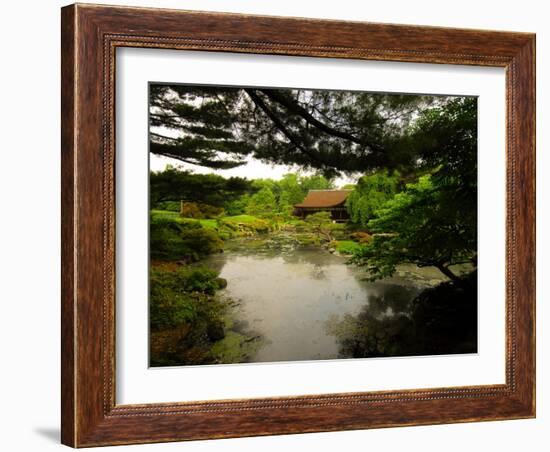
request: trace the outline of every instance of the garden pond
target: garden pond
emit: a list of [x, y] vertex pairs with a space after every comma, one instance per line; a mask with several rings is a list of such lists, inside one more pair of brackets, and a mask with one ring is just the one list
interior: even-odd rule
[[225, 363], [240, 362], [266, 362], [308, 360], [320, 360], [355, 357], [355, 352], [348, 345], [357, 318], [367, 313], [378, 319], [406, 318], [411, 307], [411, 302], [423, 289], [437, 285], [445, 279], [436, 269], [402, 265], [395, 275], [382, 281], [370, 282], [365, 280], [365, 270], [346, 263], [349, 258], [317, 245], [297, 241], [295, 236], [282, 234], [265, 237], [246, 237], [227, 241], [224, 252], [206, 257], [199, 263], [221, 272], [219, 276], [227, 280], [227, 286], [219, 295], [228, 301], [225, 339], [214, 345]]

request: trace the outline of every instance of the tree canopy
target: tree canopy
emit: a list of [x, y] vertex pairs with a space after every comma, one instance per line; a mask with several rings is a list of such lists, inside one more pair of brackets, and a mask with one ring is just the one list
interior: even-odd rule
[[476, 243], [474, 231], [468, 229], [460, 210], [456, 205], [446, 202], [444, 193], [436, 188], [430, 176], [423, 176], [418, 183], [408, 185], [405, 191], [397, 195], [378, 210], [377, 217], [368, 222], [368, 227], [374, 234], [372, 242], [357, 254], [355, 261], [365, 266], [374, 279], [382, 278], [393, 274], [397, 265], [405, 263], [412, 263], [421, 267], [433, 265], [453, 280], [456, 276], [449, 267], [459, 264], [472, 262]]
[[363, 176], [353, 188], [353, 192], [348, 197], [346, 201], [346, 205], [352, 222], [365, 226], [375, 216], [375, 212], [386, 202], [396, 194], [400, 180], [400, 177], [398, 173], [389, 174], [385, 169], [371, 175]]
[[464, 262], [476, 263], [477, 236], [477, 104], [474, 98], [462, 98], [426, 112], [409, 132], [408, 139], [417, 146], [420, 157], [420, 168], [432, 168], [429, 173], [419, 178], [418, 182], [407, 185], [405, 190], [382, 205], [376, 212], [375, 217], [366, 224], [374, 234], [373, 241], [355, 256], [355, 262], [367, 267], [373, 280], [394, 274], [397, 265], [404, 263], [413, 263], [419, 266], [434, 266], [451, 279], [457, 279], [450, 267]]
[[152, 172], [150, 175], [150, 201], [152, 206], [163, 201], [187, 201], [203, 203], [213, 206], [220, 207], [224, 206], [228, 202], [237, 199], [244, 194], [255, 191], [250, 180], [242, 178], [232, 177], [227, 179], [221, 176], [214, 174], [195, 174], [188, 171], [183, 171], [169, 166], [166, 170], [159, 172]]
[[254, 215], [260, 215], [273, 214], [287, 216], [291, 215], [294, 209], [294, 205], [304, 200], [309, 190], [318, 189], [328, 189], [333, 188], [333, 183], [328, 179], [321, 175], [315, 174], [308, 176], [304, 176], [294, 173], [287, 173], [280, 180], [266, 179], [257, 179], [252, 181], [252, 187], [256, 193], [244, 195], [240, 198], [226, 207], [227, 210], [233, 213], [248, 213]]
[[292, 89], [242, 88], [152, 84], [150, 90], [150, 151], [154, 154], [166, 156], [188, 163], [218, 169], [230, 168], [245, 164], [247, 155], [274, 164], [295, 164], [307, 169], [317, 170], [332, 177], [340, 172], [355, 172], [384, 167], [410, 166], [416, 162], [408, 147], [401, 144], [403, 132], [423, 108], [434, 102], [434, 96], [385, 94], [360, 92]]

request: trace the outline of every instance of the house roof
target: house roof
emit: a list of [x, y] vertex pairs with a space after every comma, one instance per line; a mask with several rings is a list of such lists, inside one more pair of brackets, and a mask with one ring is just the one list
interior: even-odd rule
[[295, 207], [300, 208], [325, 208], [338, 206], [344, 203], [348, 196], [353, 190], [310, 190], [306, 196], [302, 203], [295, 204]]

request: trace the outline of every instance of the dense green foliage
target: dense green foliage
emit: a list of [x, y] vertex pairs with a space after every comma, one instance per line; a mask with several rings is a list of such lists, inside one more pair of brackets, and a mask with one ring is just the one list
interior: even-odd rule
[[354, 261], [366, 266], [373, 280], [393, 275], [397, 265], [404, 263], [411, 263], [421, 266], [433, 266], [439, 269], [448, 277], [455, 278], [450, 266], [468, 262], [473, 263], [476, 241], [475, 229], [469, 229], [463, 218], [465, 212], [445, 199], [444, 192], [438, 190], [430, 176], [422, 176], [418, 183], [408, 185], [405, 191], [398, 194], [377, 211], [377, 217], [368, 223], [369, 230], [375, 234], [371, 243], [357, 251]]
[[265, 186], [249, 198], [245, 208], [246, 213], [251, 215], [264, 216], [273, 213], [277, 210], [277, 201], [275, 196], [272, 190], [267, 186]]
[[207, 268], [181, 266], [174, 270], [168, 270], [157, 267], [152, 267], [150, 273], [150, 326], [152, 330], [158, 330], [172, 328], [184, 323], [190, 323], [196, 321], [199, 316], [211, 316], [217, 308], [211, 297], [216, 291], [224, 286], [224, 281], [219, 278], [217, 272]]
[[224, 214], [224, 207], [218, 207], [207, 204], [192, 202], [181, 202], [179, 212], [181, 217], [187, 218], [206, 219], [210, 219], [217, 218]]
[[475, 99], [465, 98], [452, 101], [440, 107], [426, 111], [419, 119], [409, 134], [409, 140], [420, 148], [418, 152], [422, 157], [420, 170], [431, 169], [430, 174], [420, 177], [418, 182], [407, 185], [405, 190], [381, 206], [376, 212], [376, 216], [367, 223], [368, 230], [374, 234], [373, 240], [356, 254], [353, 262], [366, 266], [372, 280], [392, 275], [400, 263], [411, 263], [421, 266], [434, 266], [451, 279], [457, 279], [451, 267], [461, 263], [470, 263], [476, 266], [477, 230], [477, 168], [476, 164], [477, 136], [477, 105]]
[[366, 226], [369, 221], [375, 216], [375, 212], [386, 202], [392, 198], [397, 192], [400, 181], [399, 174], [395, 173], [390, 174], [386, 171], [379, 171], [379, 172], [361, 177], [355, 187], [353, 192], [349, 195], [346, 201], [346, 206], [350, 215], [351, 221], [362, 226]]
[[204, 227], [198, 222], [183, 222], [173, 219], [152, 215], [150, 225], [150, 257], [154, 260], [191, 262], [199, 260], [202, 257], [216, 252], [220, 252], [223, 248], [223, 243], [216, 232], [210, 229]]
[[334, 247], [336, 251], [343, 254], [352, 255], [361, 250], [361, 246], [358, 242], [351, 240], [339, 240], [334, 243]]
[[293, 173], [286, 174], [280, 180], [266, 179], [260, 179], [248, 180], [240, 178], [226, 178], [213, 174], [197, 174], [170, 167], [161, 172], [151, 172], [150, 177], [150, 188], [151, 204], [153, 209], [181, 212], [183, 217], [192, 218], [215, 218], [225, 214], [232, 216], [244, 214], [269, 217], [275, 215], [288, 217], [292, 213], [294, 205], [304, 200], [309, 190], [334, 188], [332, 182], [320, 174], [305, 176]]
[[223, 244], [217, 229], [206, 223], [216, 220], [195, 220], [182, 218], [178, 213], [166, 211], [152, 211], [151, 224], [150, 315], [151, 343], [150, 354], [150, 365], [157, 366], [188, 364], [202, 364], [212, 362], [217, 358], [210, 351], [210, 344], [221, 340], [225, 337], [224, 314], [226, 307], [216, 292], [226, 286], [227, 281], [218, 277], [218, 272], [206, 267], [187, 265], [211, 253], [220, 251]]
[[358, 358], [373, 357], [475, 353], [477, 349], [477, 271], [455, 281], [443, 283], [435, 287], [427, 289], [416, 295], [404, 286], [394, 286], [383, 296], [370, 296], [368, 305], [355, 316], [347, 315], [342, 319], [329, 325], [330, 332], [336, 336], [340, 345], [340, 353], [346, 357]]
[[[343, 91], [316, 91], [295, 89], [239, 88], [152, 84], [150, 90], [151, 152], [196, 165], [214, 168], [229, 168], [245, 164], [247, 156], [277, 164], [294, 164], [332, 176], [340, 172], [368, 171], [376, 168], [409, 165], [415, 161], [407, 146], [401, 145], [404, 129], [420, 111], [433, 101], [433, 97], [417, 95], [404, 95]], [[178, 133], [165, 133], [166, 128]]]
[[250, 182], [245, 179], [233, 177], [227, 178], [214, 174], [196, 174], [171, 167], [167, 167], [163, 172], [150, 172], [150, 201], [152, 208], [164, 209], [162, 203], [168, 201], [177, 202], [186, 201], [222, 207], [229, 201], [237, 199], [244, 194], [253, 191]]
[[288, 173], [279, 180], [267, 179], [256, 179], [250, 182], [255, 193], [245, 195], [238, 199], [230, 202], [225, 205], [226, 212], [231, 215], [235, 215], [245, 213], [252, 215], [266, 217], [271, 217], [276, 216], [286, 218], [290, 217], [294, 209], [294, 205], [303, 201], [309, 190], [318, 189], [329, 189], [334, 187], [333, 183], [328, 179], [321, 175], [302, 176], [294, 173]]
[[225, 213], [229, 216], [234, 216], [243, 214], [246, 212], [250, 196], [244, 195], [239, 198], [225, 203], [224, 208]]
[[173, 212], [180, 212], [181, 203], [178, 199], [177, 201], [164, 201], [156, 202], [154, 206], [155, 209]]

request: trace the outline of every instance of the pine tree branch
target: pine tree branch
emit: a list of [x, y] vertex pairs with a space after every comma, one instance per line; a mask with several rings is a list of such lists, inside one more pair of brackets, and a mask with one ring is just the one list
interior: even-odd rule
[[165, 139], [171, 141], [178, 141], [178, 138], [165, 136], [154, 132], [149, 132], [150, 135], [158, 138]]
[[382, 147], [376, 144], [357, 137], [347, 132], [336, 129], [317, 119], [303, 107], [290, 99], [283, 94], [274, 90], [267, 90], [259, 90], [273, 101], [278, 103], [294, 113], [300, 116], [308, 123], [322, 131], [330, 135], [348, 140], [357, 144], [367, 146], [373, 150], [380, 152], [383, 151]]
[[265, 113], [283, 134], [297, 149], [322, 165], [326, 165], [326, 163], [317, 155], [305, 146], [290, 132], [281, 119], [274, 113], [254, 90], [245, 88], [244, 90], [255, 104]]

